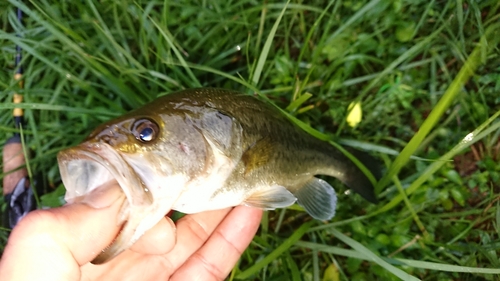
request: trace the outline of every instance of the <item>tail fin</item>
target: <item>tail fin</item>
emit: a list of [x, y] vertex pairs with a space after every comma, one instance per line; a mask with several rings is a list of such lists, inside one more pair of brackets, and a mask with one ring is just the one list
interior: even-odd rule
[[[365, 198], [367, 200], [373, 203], [377, 203], [378, 201], [375, 194], [374, 187], [370, 181], [362, 171], [353, 163], [352, 163], [355, 167], [356, 171], [353, 171], [352, 178], [347, 178], [345, 184]], [[350, 149], [345, 149], [349, 152], [359, 160], [373, 175], [377, 181], [381, 179], [382, 174], [379, 162], [374, 158], [368, 154], [360, 151], [349, 148]]]
[[[333, 166], [334, 172], [329, 174], [338, 179], [350, 188], [361, 195], [365, 199], [373, 203], [377, 203], [378, 201], [376, 197], [373, 185], [366, 175], [346, 156], [336, 148], [332, 156], [335, 158], [335, 163]], [[366, 153], [350, 148], [343, 148], [346, 150], [358, 159], [373, 175], [377, 181], [381, 178], [382, 173], [378, 162], [371, 156]]]

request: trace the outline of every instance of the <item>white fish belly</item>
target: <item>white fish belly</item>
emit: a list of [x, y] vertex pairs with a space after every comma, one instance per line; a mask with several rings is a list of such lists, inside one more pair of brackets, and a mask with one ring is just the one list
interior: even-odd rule
[[[188, 214], [201, 212], [211, 210], [215, 210], [240, 205], [248, 196], [244, 189], [234, 189], [223, 192], [220, 192], [222, 185], [218, 184], [210, 185], [201, 181], [199, 184], [194, 184], [179, 196], [172, 209]], [[218, 193], [214, 196], [215, 192], [219, 192]]]

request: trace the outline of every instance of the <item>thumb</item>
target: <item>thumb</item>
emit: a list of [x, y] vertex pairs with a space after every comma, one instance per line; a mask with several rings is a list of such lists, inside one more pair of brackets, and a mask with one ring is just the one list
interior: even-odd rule
[[90, 261], [104, 248], [111, 243], [120, 230], [120, 226], [116, 224], [118, 214], [124, 197], [118, 185], [111, 186], [100, 192], [103, 201], [98, 202], [100, 208], [96, 208], [82, 202], [68, 205], [55, 209], [33, 211], [20, 221], [11, 234], [0, 262], [0, 280], [36, 280], [43, 276], [47, 280], [78, 280], [80, 273], [79, 266]]

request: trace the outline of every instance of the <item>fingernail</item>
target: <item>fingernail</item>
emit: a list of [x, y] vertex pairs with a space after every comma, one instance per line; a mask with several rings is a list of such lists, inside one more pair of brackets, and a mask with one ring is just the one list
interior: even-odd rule
[[177, 229], [176, 225], [170, 217], [167, 216], [165, 217], [167, 221], [170, 225], [176, 237]]
[[96, 188], [88, 194], [82, 196], [81, 201], [79, 199], [78, 201], [85, 204], [97, 209], [105, 208], [110, 206], [120, 198], [125, 197], [119, 185], [116, 181], [112, 180], [112, 181], [107, 182], [100, 186]]

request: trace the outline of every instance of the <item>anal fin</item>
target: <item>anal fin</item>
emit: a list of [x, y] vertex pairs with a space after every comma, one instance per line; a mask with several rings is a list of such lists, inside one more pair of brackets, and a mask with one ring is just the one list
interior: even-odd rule
[[254, 193], [249, 197], [245, 200], [243, 204], [249, 206], [259, 208], [266, 210], [271, 210], [277, 208], [282, 208], [287, 207], [291, 205], [296, 201], [296, 197], [289, 191], [285, 187], [277, 185], [275, 185], [268, 188], [261, 189]]
[[334, 189], [324, 180], [313, 177], [302, 187], [297, 189], [294, 194], [297, 198], [298, 203], [314, 218], [320, 220], [329, 220], [335, 215], [335, 211], [337, 202], [337, 198]]

